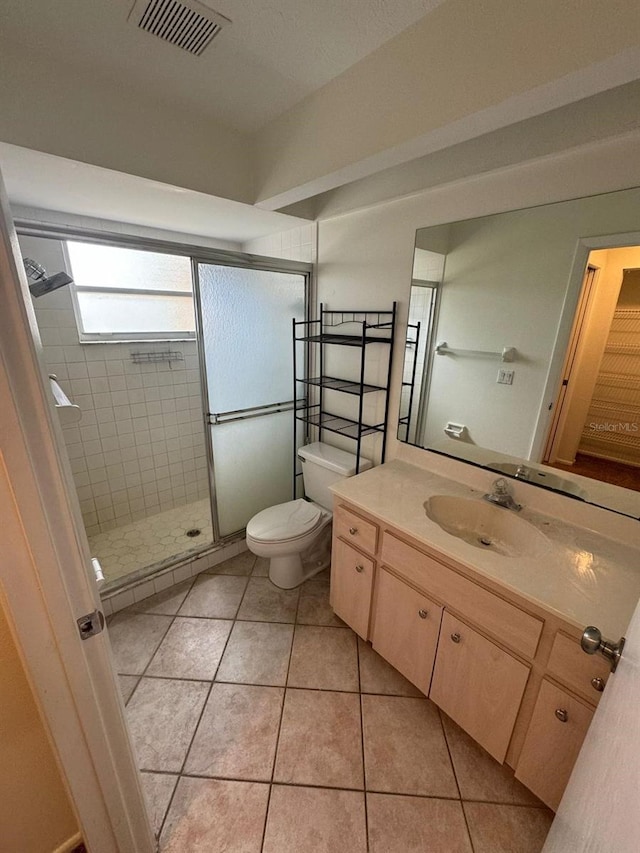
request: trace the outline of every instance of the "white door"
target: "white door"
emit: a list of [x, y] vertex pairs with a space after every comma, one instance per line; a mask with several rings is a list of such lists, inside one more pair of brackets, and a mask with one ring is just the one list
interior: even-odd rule
[[628, 628], [623, 654], [615, 674], [611, 676], [597, 710], [543, 850], [543, 853], [636, 853], [640, 848], [640, 603]]
[[87, 848], [96, 853], [151, 853], [154, 847], [135, 762], [126, 727], [106, 630], [83, 641], [75, 620], [101, 607], [95, 581], [91, 574], [87, 542], [65, 458], [59, 452], [62, 440], [38, 358], [39, 338], [16, 237], [0, 175], [0, 557], [0, 592], [42, 715], [65, 778]]

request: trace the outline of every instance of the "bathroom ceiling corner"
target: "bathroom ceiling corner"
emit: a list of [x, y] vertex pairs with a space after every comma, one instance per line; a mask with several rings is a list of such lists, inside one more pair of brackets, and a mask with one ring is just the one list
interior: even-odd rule
[[289, 230], [309, 221], [301, 218], [263, 210], [254, 206], [130, 175], [0, 142], [0, 167], [12, 205], [58, 212], [205, 237], [237, 244], [274, 233]]

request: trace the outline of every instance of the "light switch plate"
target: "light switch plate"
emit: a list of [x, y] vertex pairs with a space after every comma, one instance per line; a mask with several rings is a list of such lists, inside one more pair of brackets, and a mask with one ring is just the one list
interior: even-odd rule
[[498, 384], [513, 385], [514, 375], [515, 371], [511, 369], [500, 369], [496, 380]]

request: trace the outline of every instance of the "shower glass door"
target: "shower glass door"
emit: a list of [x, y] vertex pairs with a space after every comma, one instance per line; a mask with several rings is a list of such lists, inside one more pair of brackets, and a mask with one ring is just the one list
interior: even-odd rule
[[254, 514], [271, 505], [292, 500], [293, 476], [293, 382], [292, 319], [305, 320], [307, 275], [303, 274], [208, 263], [196, 263], [199, 294], [201, 337], [204, 357], [214, 478], [213, 498], [218, 538], [223, 538], [243, 529]]

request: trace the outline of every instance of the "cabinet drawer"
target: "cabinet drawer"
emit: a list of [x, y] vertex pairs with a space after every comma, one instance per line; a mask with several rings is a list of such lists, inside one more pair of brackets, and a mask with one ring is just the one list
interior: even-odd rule
[[373, 648], [403, 675], [428, 696], [438, 639], [443, 608], [432, 601], [386, 571], [381, 568], [376, 581], [376, 595], [372, 635]]
[[333, 522], [335, 535], [354, 545], [366, 553], [374, 555], [376, 551], [378, 532], [378, 526], [357, 515], [343, 505], [339, 505], [335, 510]]
[[330, 599], [331, 605], [336, 614], [364, 639], [368, 640], [371, 603], [375, 565], [374, 561], [364, 556], [358, 551], [340, 540], [334, 538], [332, 553]]
[[558, 807], [592, 718], [593, 710], [554, 684], [544, 679], [538, 697], [517, 766], [515, 776], [541, 799], [547, 805], [555, 811]]
[[548, 671], [591, 702], [597, 705], [602, 691], [593, 686], [592, 680], [600, 679], [605, 685], [610, 673], [610, 667], [604, 659], [600, 657], [586, 655], [582, 650], [578, 641], [558, 632], [555, 638], [547, 666]]
[[500, 763], [504, 761], [530, 671], [527, 666], [476, 632], [463, 622], [444, 611], [438, 649], [430, 694], [430, 698]]
[[527, 657], [534, 658], [544, 621], [530, 615], [390, 534], [384, 533], [381, 560], [429, 594], [444, 602], [453, 609], [460, 611], [480, 627], [486, 630], [512, 649]]

